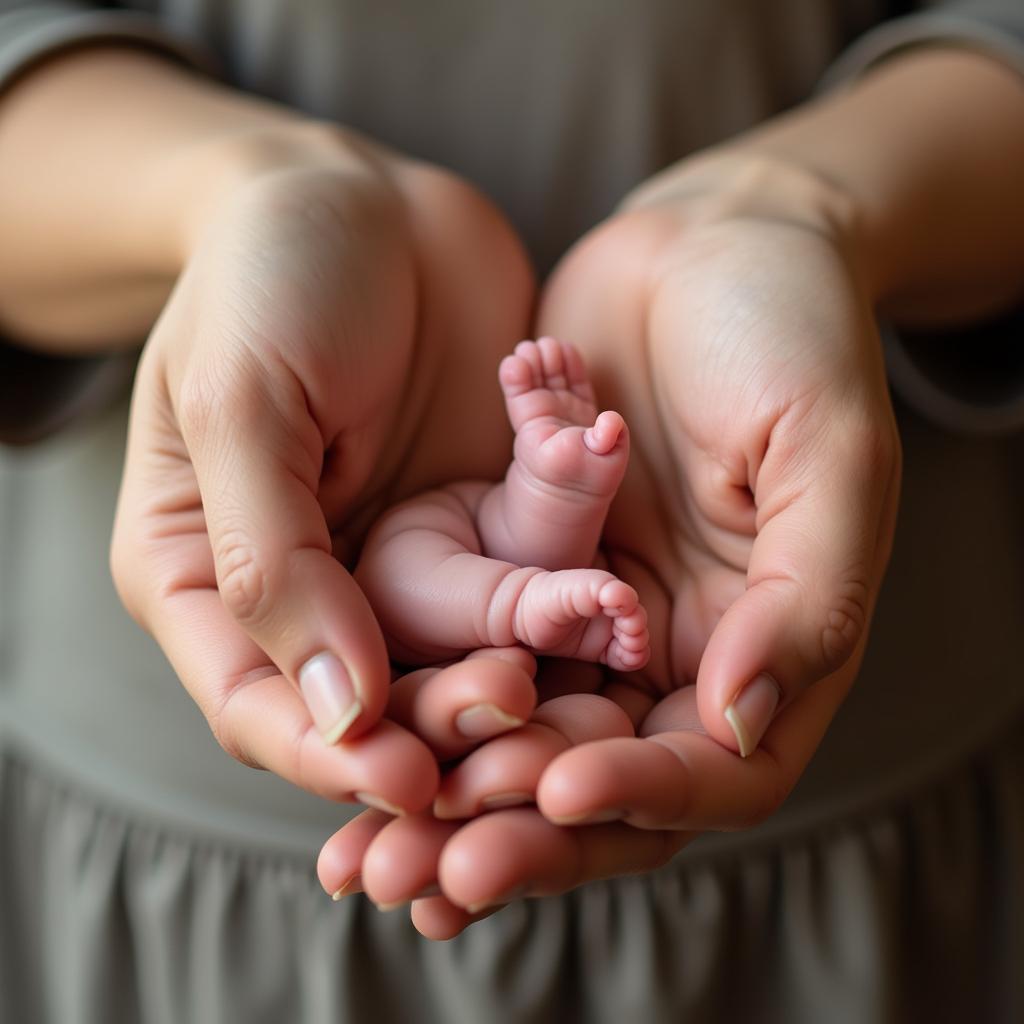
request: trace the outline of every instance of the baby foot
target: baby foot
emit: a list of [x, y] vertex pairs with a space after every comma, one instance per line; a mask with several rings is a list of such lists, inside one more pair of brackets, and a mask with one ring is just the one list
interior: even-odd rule
[[512, 630], [516, 639], [537, 653], [600, 662], [620, 671], [634, 671], [644, 666], [649, 658], [649, 638], [646, 613], [635, 590], [608, 572], [592, 569], [571, 569], [552, 572], [541, 572], [531, 577], [524, 587], [515, 606]]
[[608, 508], [622, 480], [628, 461], [628, 432], [623, 418], [616, 412], [597, 413], [593, 389], [579, 353], [572, 346], [545, 336], [536, 342], [524, 341], [500, 365], [499, 376], [509, 418], [515, 433], [514, 460], [496, 497], [502, 508], [487, 510], [481, 525], [488, 555], [521, 564], [557, 569], [591, 565]]
[[511, 425], [516, 432], [515, 459], [523, 471], [546, 491], [553, 502], [568, 498], [577, 507], [581, 496], [607, 501], [615, 493], [622, 479], [628, 458], [628, 436], [622, 416], [614, 412], [597, 413], [594, 393], [579, 352], [570, 345], [545, 336], [536, 342], [524, 341], [500, 365], [499, 376]]

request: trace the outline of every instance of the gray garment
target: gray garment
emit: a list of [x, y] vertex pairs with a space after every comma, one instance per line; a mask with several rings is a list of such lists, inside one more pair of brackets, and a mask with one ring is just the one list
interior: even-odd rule
[[[1011, 967], [1022, 958], [1021, 907], [992, 908], [1003, 893], [1024, 891], [1021, 734], [1024, 689], [1015, 653], [1024, 609], [1024, 437], [962, 438], [941, 434], [911, 412], [902, 417], [908, 475], [896, 549], [862, 676], [793, 797], [771, 823], [741, 836], [707, 836], [655, 876], [611, 883], [507, 911], [445, 947], [417, 941], [403, 915], [378, 916], [358, 899], [332, 906], [310, 876], [316, 847], [349, 813], [228, 760], [156, 649], [120, 611], [105, 562], [122, 451], [125, 409], [118, 407], [30, 450], [0, 453], [0, 958], [0, 1020], [104, 1021], [355, 1020], [570, 1020], [582, 1004], [591, 1019], [729, 1019], [747, 998], [753, 1020], [901, 1020], [935, 1005], [934, 1019], [1015, 1019], [1024, 1009]], [[67, 5], [27, 5], [0, 18], [0, 85], [38, 55], [92, 38], [159, 46], [185, 60], [209, 47], [232, 82], [335, 119], [467, 175], [500, 201], [544, 267], [634, 184], [681, 154], [719, 140], [807, 96], [843, 47], [891, 11], [882, 1], [663, 3], [359, 4], [167, 0], [155, 20], [117, 10], [67, 16]], [[846, 77], [905, 44], [955, 38], [1024, 67], [1024, 5], [974, 3], [886, 25], [864, 37], [836, 67]], [[986, 417], [997, 402], [938, 379], [897, 346], [937, 391]], [[1012, 380], [1000, 427], [1008, 432], [1024, 404], [1024, 372]], [[967, 951], [940, 948], [958, 930], [978, 939]], [[47, 403], [52, 417], [68, 414], [71, 398]]]
[[283, 854], [147, 822], [17, 751], [0, 755], [0, 1021], [7, 1024], [578, 1024], [970, 1024], [1024, 1020], [1024, 786], [1024, 722], [968, 763], [900, 801], [736, 852], [693, 856], [647, 875], [593, 884], [559, 899], [520, 901], [448, 943], [432, 943], [416, 935], [402, 910], [381, 915], [360, 895], [332, 905], [312, 878], [312, 857]]

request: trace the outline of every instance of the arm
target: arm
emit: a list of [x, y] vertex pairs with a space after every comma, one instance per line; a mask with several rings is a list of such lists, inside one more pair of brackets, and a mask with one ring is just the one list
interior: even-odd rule
[[891, 57], [856, 81], [724, 145], [680, 162], [646, 183], [626, 201], [626, 208], [640, 207], [673, 195], [712, 198], [723, 181], [721, 200], [741, 209], [819, 222], [837, 244], [851, 247], [871, 300], [898, 323], [916, 326], [962, 322], [1004, 308], [1024, 295], [1024, 206], [1020, 201], [1020, 169], [1024, 164], [1024, 81], [1016, 70], [982, 53], [963, 48], [920, 47]]
[[359, 148], [338, 129], [313, 123], [295, 112], [227, 88], [151, 51], [96, 45], [57, 54], [16, 81], [0, 100], [0, 231], [5, 241], [0, 256], [0, 328], [17, 342], [55, 352], [85, 352], [117, 346], [134, 347], [150, 329], [215, 206], [246, 183], [290, 167], [329, 166], [358, 171], [363, 161], [353, 153]]

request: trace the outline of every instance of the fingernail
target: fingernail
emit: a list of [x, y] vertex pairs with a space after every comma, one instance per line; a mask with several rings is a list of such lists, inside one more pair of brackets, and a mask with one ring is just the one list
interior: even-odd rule
[[467, 905], [464, 909], [470, 914], [477, 914], [483, 910], [499, 906], [526, 895], [529, 888], [529, 884], [521, 884], [497, 897], [489, 900]]
[[351, 894], [361, 891], [361, 877], [358, 872], [352, 876], [337, 890], [333, 893], [331, 897], [333, 901], [338, 901]]
[[405, 814], [404, 810], [388, 802], [377, 795], [361, 791], [357, 791], [353, 794], [357, 800], [366, 805], [397, 817], [401, 817]]
[[600, 811], [588, 812], [579, 815], [562, 817], [549, 817], [549, 821], [558, 825], [575, 825], [607, 823], [622, 820], [627, 815], [623, 809], [606, 809]]
[[488, 810], [495, 810], [532, 803], [534, 799], [533, 794], [526, 792], [507, 792], [491, 795], [481, 800], [481, 808]]
[[771, 676], [763, 673], [753, 679], [724, 711], [724, 716], [735, 733], [741, 756], [746, 757], [753, 753], [768, 727], [781, 698], [779, 687]]
[[300, 689], [317, 729], [321, 734], [326, 744], [332, 745], [340, 739], [362, 711], [362, 705], [357, 698], [349, 675], [341, 661], [331, 652], [321, 652], [310, 659], [301, 667], [298, 674]]
[[454, 810], [449, 801], [445, 799], [441, 794], [435, 798], [432, 807], [432, 812], [435, 818], [442, 820], [456, 820], [465, 816]]
[[509, 714], [492, 703], [481, 703], [465, 709], [458, 714], [455, 719], [456, 728], [461, 735], [470, 739], [485, 739], [524, 725], [523, 720]]
[[441, 891], [440, 887], [435, 883], [429, 884], [410, 898], [388, 903], [375, 903], [376, 908], [380, 911], [387, 912], [406, 906], [413, 900], [440, 895]]

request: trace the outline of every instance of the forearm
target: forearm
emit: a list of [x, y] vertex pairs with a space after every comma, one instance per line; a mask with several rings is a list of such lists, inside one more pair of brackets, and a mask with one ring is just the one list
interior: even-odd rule
[[[814, 203], [854, 244], [869, 295], [893, 319], [908, 324], [956, 322], [1003, 308], [1024, 295], [1024, 204], [1021, 200], [1020, 174], [1024, 163], [1024, 84], [1014, 72], [993, 59], [966, 50], [919, 48], [891, 58], [850, 86], [797, 109], [696, 158], [682, 162], [653, 182], [659, 191], [673, 177], [687, 188], [722, 177], [722, 170], [763, 156], [816, 178]], [[782, 174], [786, 205], [802, 185]], [[833, 203], [816, 186], [835, 191]]]
[[216, 203], [259, 173], [300, 160], [345, 160], [340, 135], [283, 108], [226, 88], [142, 49], [88, 48], [55, 58], [26, 75], [0, 99], [0, 308], [0, 332], [17, 341], [53, 351], [81, 351], [137, 342], [147, 331], [162, 306], [205, 219]]

